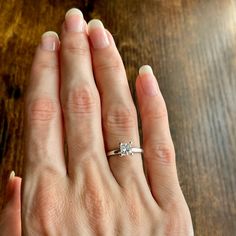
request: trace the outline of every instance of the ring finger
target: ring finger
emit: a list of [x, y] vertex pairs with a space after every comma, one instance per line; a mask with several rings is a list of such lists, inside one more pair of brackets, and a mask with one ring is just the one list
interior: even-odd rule
[[[137, 119], [136, 111], [129, 88], [124, 66], [121, 58], [110, 33], [104, 29], [103, 24], [98, 20], [91, 20], [88, 25], [88, 31], [91, 44], [91, 48], [95, 78], [99, 92], [101, 97], [102, 109], [103, 131], [106, 149], [108, 151], [117, 149], [120, 142], [127, 143], [132, 141], [133, 146], [139, 147], [140, 143], [139, 138]], [[118, 156], [111, 156], [109, 159], [109, 163], [112, 171], [119, 184], [124, 186], [125, 185], [129, 186], [130, 180], [146, 185], [145, 175], [143, 169], [142, 158], [140, 154], [134, 154], [134, 156], [129, 156], [122, 158]]]

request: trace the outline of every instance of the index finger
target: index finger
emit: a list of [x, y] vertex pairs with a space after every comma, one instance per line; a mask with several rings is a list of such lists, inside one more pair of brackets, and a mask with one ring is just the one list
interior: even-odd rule
[[25, 132], [25, 139], [26, 147], [25, 145], [26, 159], [26, 174], [35, 173], [36, 170], [40, 172], [43, 168], [52, 171], [60, 172], [66, 175], [66, 170], [64, 157], [62, 123], [61, 111], [59, 99], [59, 71], [58, 60], [59, 38], [55, 32], [48, 32], [42, 35], [41, 43], [37, 48], [33, 62], [29, 84], [25, 102], [25, 113], [26, 117]]

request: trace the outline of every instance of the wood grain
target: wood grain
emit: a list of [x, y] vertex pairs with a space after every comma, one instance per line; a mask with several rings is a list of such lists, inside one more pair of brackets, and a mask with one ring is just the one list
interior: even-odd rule
[[23, 99], [31, 62], [34, 51], [42, 33], [47, 30], [55, 30], [59, 32], [66, 10], [72, 7], [77, 7], [82, 10], [87, 20], [94, 18], [101, 18], [104, 24], [113, 34], [126, 67], [132, 93], [136, 103], [134, 84], [139, 66], [143, 64], [151, 64], [158, 76], [158, 80], [168, 106], [171, 129], [176, 149], [178, 170], [180, 182], [191, 211], [196, 235], [235, 236], [236, 228], [236, 126], [236, 5], [236, 0], [148, 0], [144, 1], [132, 0], [99, 0], [95, 1], [57, 0], [14, 0], [8, 1], [0, 0], [0, 112], [0, 206], [5, 200], [5, 188], [9, 173], [13, 168], [19, 176], [22, 172], [23, 148]]

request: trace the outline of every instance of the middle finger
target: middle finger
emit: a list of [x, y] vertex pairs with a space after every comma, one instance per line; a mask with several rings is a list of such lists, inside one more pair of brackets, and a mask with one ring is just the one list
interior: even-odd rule
[[102, 169], [110, 170], [107, 161], [104, 157], [104, 148], [101, 123], [100, 99], [93, 76], [90, 51], [86, 30], [87, 25], [83, 18], [82, 13], [77, 9], [71, 9], [66, 15], [62, 31], [61, 50], [61, 100], [63, 111], [68, 147], [68, 168], [69, 174], [76, 175], [81, 172], [77, 168], [84, 168], [84, 164], [92, 164], [103, 165]]

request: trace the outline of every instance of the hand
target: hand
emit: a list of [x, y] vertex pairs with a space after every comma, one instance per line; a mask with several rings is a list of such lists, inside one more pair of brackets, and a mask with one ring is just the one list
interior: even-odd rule
[[[35, 54], [28, 92], [26, 98], [26, 141], [26, 151], [25, 174], [23, 180], [22, 211], [22, 223], [23, 235], [170, 235], [193, 235], [191, 217], [177, 178], [174, 147], [170, 136], [166, 106], [151, 68], [147, 66], [142, 67], [136, 82], [136, 87], [142, 121], [143, 137], [144, 161], [147, 177], [145, 176], [141, 154], [123, 157], [113, 156], [107, 159], [106, 152], [117, 148], [119, 143], [133, 141], [133, 146], [139, 148], [140, 144], [136, 111], [129, 88], [123, 64], [111, 34], [105, 29], [100, 21], [94, 19], [87, 25], [79, 10], [73, 9], [68, 12], [62, 27], [61, 43], [56, 33], [50, 32], [44, 34]], [[64, 142], [66, 138], [68, 155], [64, 155]]]

